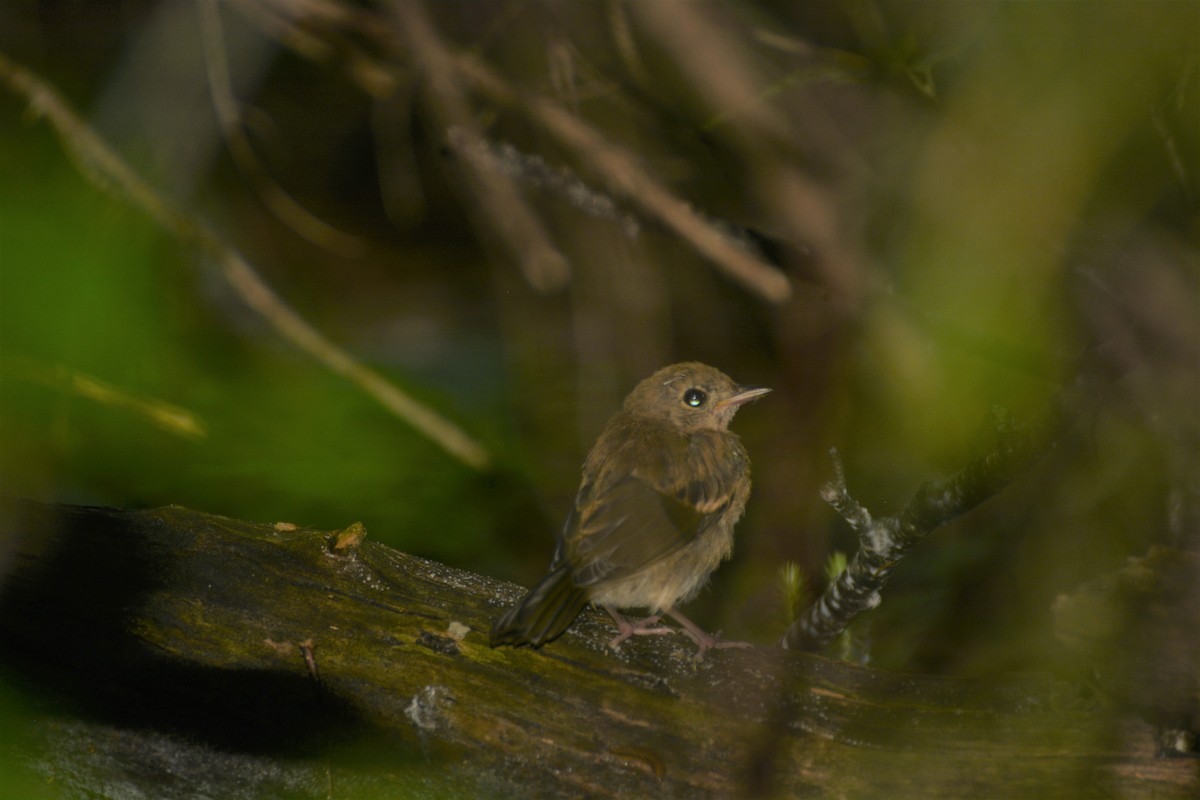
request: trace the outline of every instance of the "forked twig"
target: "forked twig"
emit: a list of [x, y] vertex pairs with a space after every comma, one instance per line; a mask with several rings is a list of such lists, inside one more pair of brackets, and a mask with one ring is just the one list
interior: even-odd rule
[[1016, 428], [1006, 425], [999, 431], [1000, 441], [992, 451], [945, 480], [925, 482], [899, 514], [873, 519], [869, 512], [849, 495], [840, 458], [833, 449], [834, 478], [821, 489], [821, 496], [835, 508], [859, 534], [859, 549], [848, 566], [826, 589], [822, 596], [791, 625], [779, 642], [786, 649], [817, 650], [842, 633], [857, 615], [880, 604], [882, 591], [896, 565], [933, 530], [963, 514], [998, 493], [1020, 473], [1034, 464], [1052, 447], [1062, 429], [1064, 400], [1058, 397], [1048, 411], [1026, 428]]

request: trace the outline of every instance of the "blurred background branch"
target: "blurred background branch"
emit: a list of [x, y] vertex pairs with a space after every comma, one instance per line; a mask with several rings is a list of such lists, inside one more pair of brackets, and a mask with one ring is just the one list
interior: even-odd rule
[[[472, 150], [459, 151], [465, 158], [468, 198], [476, 204], [489, 224], [489, 228], [514, 255], [518, 264], [533, 287], [548, 291], [562, 288], [570, 275], [566, 259], [551, 243], [538, 218], [534, 215], [509, 179], [475, 158]], [[458, 82], [451, 55], [444, 46], [420, 4], [397, 0], [389, 6], [397, 21], [401, 40], [414, 58], [428, 87], [428, 99], [438, 117], [440, 135], [446, 135], [453, 128], [465, 130], [470, 135], [475, 135], [476, 124]]]
[[97, 377], [78, 372], [64, 365], [41, 364], [24, 360], [8, 352], [0, 365], [12, 378], [44, 385], [58, 391], [71, 393], [98, 403], [125, 409], [142, 417], [152, 424], [183, 437], [199, 439], [206, 435], [206, 425], [193, 412], [160, 399], [140, 396], [108, 383]]
[[346, 378], [470, 467], [483, 468], [489, 459], [486, 451], [455, 425], [417, 401], [327, 339], [283, 301], [241, 255], [226, 245], [212, 229], [171, 205], [116, 155], [69, 107], [53, 88], [0, 53], [0, 76], [10, 89], [25, 96], [32, 112], [48, 121], [83, 174], [99, 187], [127, 200], [185, 241], [203, 248], [249, 307], [267, 319], [282, 336], [334, 372]]
[[[779, 301], [786, 299], [790, 291], [786, 280], [774, 267], [764, 264], [752, 254], [745, 252], [705, 221], [685, 203], [670, 194], [639, 166], [631, 156], [603, 139], [598, 133], [556, 104], [536, 98], [527, 101], [527, 109], [547, 130], [604, 176], [613, 189], [641, 206], [648, 215], [659, 220], [728, 272], [731, 276], [768, 300]], [[458, 68], [482, 91], [501, 102], [508, 103], [519, 102], [515, 92], [477, 60], [464, 56], [459, 59]]]
[[229, 80], [227, 58], [217, 0], [197, 0], [201, 39], [203, 43], [208, 82], [212, 96], [214, 109], [231, 156], [245, 176], [257, 187], [265, 204], [282, 221], [303, 237], [314, 244], [345, 256], [360, 256], [363, 246], [359, 239], [334, 228], [307, 210], [273, 180], [255, 153], [242, 121], [242, 117]]

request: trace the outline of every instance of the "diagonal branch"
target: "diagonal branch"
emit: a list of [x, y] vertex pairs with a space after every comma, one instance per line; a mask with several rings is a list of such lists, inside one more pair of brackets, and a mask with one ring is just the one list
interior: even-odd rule
[[[611, 191], [638, 206], [646, 217], [660, 222], [742, 287], [775, 304], [785, 301], [793, 291], [788, 277], [668, 190], [639, 164], [635, 155], [610, 140], [585, 121], [558, 104], [537, 95], [520, 91], [476, 56], [447, 46], [439, 37], [422, 3], [394, 0], [388, 5], [401, 43], [428, 82], [431, 103], [437, 116], [460, 144], [485, 141], [473, 119], [464, 89], [469, 88], [501, 104], [515, 107], [558, 140], [606, 182]], [[545, 290], [557, 288], [569, 278], [568, 266], [508, 178], [497, 174], [492, 162], [479, 147], [455, 148], [467, 167], [467, 176], [487, 223], [516, 256], [531, 285]], [[297, 19], [324, 19], [332, 13], [323, 3], [289, 6], [289, 14]], [[363, 25], [369, 40], [382, 47], [388, 42], [382, 24]], [[313, 54], [287, 38], [272, 34], [311, 59]]]
[[[472, 151], [460, 151], [466, 168], [465, 175], [484, 222], [514, 256], [530, 285], [541, 291], [559, 290], [570, 280], [569, 262], [551, 241], [541, 222], [522, 198], [514, 183], [508, 177], [489, 168], [489, 164], [475, 157]], [[479, 138], [478, 128], [455, 71], [451, 54], [442, 41], [422, 6], [408, 0], [398, 0], [389, 4], [400, 39], [426, 80], [426, 95], [444, 130], [462, 129], [473, 138]]]
[[880, 604], [882, 591], [896, 565], [932, 531], [969, 511], [1005, 488], [1018, 475], [1038, 461], [1053, 445], [1062, 431], [1064, 401], [1059, 397], [1042, 416], [1026, 428], [1004, 428], [996, 448], [947, 479], [925, 482], [899, 514], [876, 519], [848, 493], [840, 456], [832, 449], [835, 477], [821, 489], [821, 495], [860, 535], [860, 548], [848, 566], [807, 611], [790, 626], [779, 642], [783, 648], [816, 651], [842, 633], [857, 615]]
[[313, 214], [286, 191], [269, 173], [257, 156], [243, 125], [242, 117], [231, 83], [225, 43], [217, 0], [197, 0], [200, 25], [200, 38], [203, 48], [209, 88], [220, 129], [231, 156], [241, 172], [257, 189], [264, 205], [282, 222], [304, 239], [330, 252], [347, 257], [360, 256], [364, 250], [364, 242], [358, 237], [341, 231]]
[[708, 222], [693, 208], [671, 193], [640, 166], [634, 156], [558, 105], [539, 97], [522, 95], [482, 61], [469, 54], [457, 54], [452, 62], [459, 75], [482, 93], [501, 103], [520, 106], [550, 133], [587, 163], [608, 182], [611, 190], [637, 204], [649, 216], [659, 220], [690, 244], [731, 278], [756, 294], [772, 302], [784, 302], [791, 294], [791, 283], [781, 271], [751, 254]]
[[32, 114], [45, 119], [76, 166], [93, 184], [134, 206], [183, 241], [204, 251], [218, 266], [222, 274], [247, 305], [266, 320], [283, 337], [330, 370], [351, 382], [458, 460], [476, 469], [484, 469], [490, 458], [486, 450], [452, 422], [416, 400], [335, 344], [291, 308], [259, 275], [252, 265], [202, 220], [183, 213], [140, 176], [89, 127], [51, 85], [0, 53], [0, 82], [28, 102]]

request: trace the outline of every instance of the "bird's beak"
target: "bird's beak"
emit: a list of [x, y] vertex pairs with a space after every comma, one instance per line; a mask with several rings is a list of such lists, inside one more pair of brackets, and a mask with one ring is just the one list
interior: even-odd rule
[[717, 403], [716, 408], [736, 407], [755, 399], [760, 396], [772, 391], [770, 388], [762, 387], [739, 387], [739, 391], [735, 394]]

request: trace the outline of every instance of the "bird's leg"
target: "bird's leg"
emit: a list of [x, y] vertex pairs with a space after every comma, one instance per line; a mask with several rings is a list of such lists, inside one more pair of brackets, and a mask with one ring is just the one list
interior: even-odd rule
[[710, 649], [749, 648], [754, 645], [746, 642], [736, 641], [724, 641], [719, 639], [719, 635], [709, 635], [676, 609], [667, 609], [664, 613], [670, 616], [682, 625], [683, 632], [693, 640], [699, 648], [695, 657], [696, 661], [702, 661], [705, 653]]
[[658, 635], [672, 633], [677, 629], [665, 626], [656, 627], [661, 619], [662, 615], [653, 615], [642, 619], [631, 621], [626, 619], [612, 607], [604, 606], [605, 610], [610, 614], [618, 628], [618, 635], [607, 644], [611, 649], [616, 649], [626, 640], [635, 635]]

